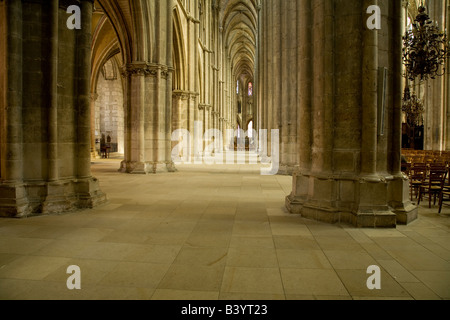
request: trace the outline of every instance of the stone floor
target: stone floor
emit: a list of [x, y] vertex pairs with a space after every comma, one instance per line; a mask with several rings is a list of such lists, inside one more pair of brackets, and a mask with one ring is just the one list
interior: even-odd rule
[[[357, 229], [347, 225], [327, 225], [288, 214], [284, 208], [284, 199], [291, 189], [291, 178], [286, 176], [260, 176], [258, 165], [200, 166], [180, 166], [178, 173], [155, 175], [126, 175], [118, 173], [119, 163], [117, 159], [103, 159], [93, 164], [93, 174], [100, 179], [102, 189], [107, 193], [109, 203], [99, 208], [55, 216], [44, 216], [22, 219], [0, 219], [0, 299], [84, 299], [231, 300], [390, 299], [450, 299], [450, 206], [438, 216], [436, 206], [431, 209], [421, 207], [418, 220], [409, 225], [387, 230]], [[366, 285], [367, 269], [371, 264], [381, 267], [381, 290], [369, 290]], [[81, 290], [67, 290], [67, 267], [75, 264], [81, 268]]]

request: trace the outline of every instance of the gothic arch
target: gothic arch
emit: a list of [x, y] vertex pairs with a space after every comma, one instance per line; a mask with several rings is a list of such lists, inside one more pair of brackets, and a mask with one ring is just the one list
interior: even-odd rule
[[173, 26], [174, 30], [173, 35], [173, 65], [174, 69], [173, 80], [173, 90], [185, 90], [185, 65], [186, 57], [184, 41], [184, 34], [180, 18], [179, 9], [176, 5], [173, 11]]
[[[92, 47], [91, 48], [91, 93], [95, 95], [99, 75], [101, 70], [105, 63], [113, 57], [119, 55], [122, 60], [123, 56], [118, 39], [113, 27], [108, 18], [101, 10], [96, 10], [93, 15]], [[124, 61], [119, 61], [119, 65], [120, 67]]]
[[[94, 4], [98, 4], [101, 9], [108, 18], [115, 33], [118, 39], [119, 47], [123, 57], [123, 62], [124, 64], [132, 62], [132, 41], [133, 43], [131, 28], [131, 14], [125, 15], [121, 7], [115, 2], [102, 0], [98, 0]], [[128, 7], [128, 12], [130, 12]]]

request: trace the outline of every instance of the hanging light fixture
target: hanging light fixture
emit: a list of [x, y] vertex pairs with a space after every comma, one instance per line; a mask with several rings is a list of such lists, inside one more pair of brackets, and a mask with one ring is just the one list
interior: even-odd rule
[[411, 29], [407, 31], [403, 38], [403, 59], [406, 69], [406, 77], [413, 82], [417, 77], [421, 80], [434, 79], [438, 76], [444, 75], [445, 71], [445, 61], [449, 54], [449, 45], [447, 37], [445, 33], [439, 31], [437, 24], [434, 24], [429, 17], [424, 6], [420, 6], [418, 15]]
[[402, 103], [402, 111], [406, 113], [407, 124], [412, 127], [419, 126], [423, 119], [422, 115], [424, 111], [424, 105], [421, 99], [414, 93], [411, 94], [409, 86], [408, 85], [405, 89], [404, 95]]

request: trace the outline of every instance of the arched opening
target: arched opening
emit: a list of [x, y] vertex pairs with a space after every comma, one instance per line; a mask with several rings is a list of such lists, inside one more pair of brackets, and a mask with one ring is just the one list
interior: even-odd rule
[[107, 61], [104, 65], [98, 78], [96, 91], [98, 96], [95, 105], [95, 130], [96, 152], [103, 157], [107, 157], [110, 153], [114, 153], [121, 157], [124, 153], [124, 110], [123, 87], [118, 66], [117, 57], [115, 56]]
[[125, 123], [126, 111], [124, 107], [126, 94], [125, 81], [121, 72], [123, 66], [127, 63], [129, 56], [128, 44], [126, 34], [126, 23], [118, 23], [116, 11], [110, 4], [102, 1], [95, 1], [92, 20], [91, 75], [91, 134], [92, 154], [93, 158], [113, 156], [117, 158], [123, 158], [126, 148], [126, 140]]

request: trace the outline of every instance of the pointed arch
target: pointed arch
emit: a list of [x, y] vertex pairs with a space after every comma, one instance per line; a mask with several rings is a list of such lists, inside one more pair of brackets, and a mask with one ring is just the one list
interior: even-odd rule
[[174, 69], [173, 80], [173, 90], [185, 90], [186, 86], [185, 73], [185, 67], [186, 55], [184, 41], [184, 34], [181, 22], [178, 5], [173, 10], [173, 65]]

